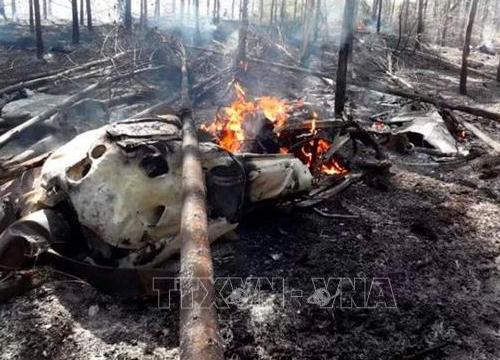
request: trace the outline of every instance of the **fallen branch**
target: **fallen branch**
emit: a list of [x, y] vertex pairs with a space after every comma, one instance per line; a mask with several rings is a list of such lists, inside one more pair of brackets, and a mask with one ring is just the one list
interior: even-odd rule
[[47, 110], [44, 112], [34, 117], [6, 132], [0, 136], [0, 149], [4, 146], [16, 136], [28, 128], [37, 123], [47, 119], [59, 112], [67, 110], [69, 108], [79, 101], [87, 97], [91, 93], [97, 89], [123, 79], [130, 78], [144, 73], [158, 70], [164, 68], [164, 66], [159, 66], [157, 67], [153, 67], [136, 70], [125, 74], [105, 79], [87, 87], [79, 92], [71, 96], [59, 105]]
[[[419, 94], [405, 91], [395, 88], [373, 84], [364, 84], [357, 82], [350, 85], [350, 87], [359, 87], [388, 94], [422, 102], [429, 103], [441, 108], [445, 108], [462, 112], [482, 117], [500, 122], [500, 113], [493, 112], [475, 107], [457, 104], [451, 104], [428, 95]], [[250, 62], [277, 67], [295, 72], [303, 73], [316, 76], [323, 80], [327, 79], [333, 82], [333, 80], [330, 74], [299, 67], [286, 65], [274, 62], [257, 59], [250, 57], [246, 58]], [[198, 50], [207, 51], [222, 55], [226, 55], [219, 51], [197, 47], [191, 47]]]
[[23, 81], [0, 89], [0, 97], [4, 94], [9, 93], [20, 90], [26, 88], [31, 88], [37, 85], [45, 83], [49, 81], [55, 81], [66, 78], [69, 75], [75, 72], [88, 69], [92, 67], [100, 65], [117, 59], [123, 56], [129, 52], [122, 52], [110, 58], [96, 60], [55, 74], [54, 75], [44, 76], [33, 79], [27, 81]]

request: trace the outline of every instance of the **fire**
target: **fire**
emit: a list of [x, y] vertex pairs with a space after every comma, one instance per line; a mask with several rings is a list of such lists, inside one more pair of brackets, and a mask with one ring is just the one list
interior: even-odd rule
[[286, 100], [281, 100], [275, 97], [269, 96], [258, 98], [255, 101], [247, 100], [246, 92], [238, 82], [235, 82], [234, 87], [237, 99], [230, 106], [223, 109], [222, 112], [217, 114], [214, 122], [209, 125], [204, 124], [200, 127], [206, 131], [217, 136], [219, 145], [227, 150], [231, 152], [238, 152], [244, 142], [252, 139], [248, 138], [244, 126], [245, 122], [260, 111], [269, 120], [277, 127], [283, 126], [289, 117], [288, 113], [291, 108]]
[[[201, 128], [217, 137], [217, 143], [226, 150], [235, 153], [239, 152], [245, 142], [253, 140], [249, 134], [247, 122], [252, 121], [254, 116], [260, 112], [264, 114], [265, 118], [272, 122], [275, 129], [282, 128], [288, 120], [290, 111], [295, 108], [303, 106], [303, 102], [299, 101], [296, 105], [292, 105], [286, 100], [282, 100], [272, 96], [265, 96], [248, 101], [245, 89], [236, 81], [233, 87], [237, 98], [229, 107], [223, 108], [216, 116], [215, 120], [210, 124], [203, 124]], [[309, 135], [312, 139], [306, 142], [303, 146], [292, 151], [283, 146], [278, 150], [282, 154], [292, 153], [312, 169], [317, 166], [320, 171], [329, 175], [344, 174], [348, 171], [339, 163], [333, 159], [323, 163], [323, 157], [331, 146], [329, 141], [317, 137], [318, 131], [316, 122], [319, 118], [317, 113], [313, 113]]]

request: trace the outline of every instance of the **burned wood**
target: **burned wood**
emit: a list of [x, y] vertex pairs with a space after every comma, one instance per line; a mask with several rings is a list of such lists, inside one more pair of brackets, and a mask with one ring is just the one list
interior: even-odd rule
[[351, 173], [346, 175], [342, 181], [333, 186], [326, 186], [311, 192], [309, 199], [298, 202], [293, 205], [304, 208], [314, 206], [319, 204], [335, 196], [343, 191], [353, 184], [362, 180], [364, 174], [360, 173]]
[[112, 57], [93, 61], [53, 74], [48, 75], [44, 75], [40, 77], [10, 85], [1, 89], [0, 90], [0, 96], [9, 93], [26, 88], [32, 88], [38, 85], [43, 84], [50, 81], [56, 81], [61, 79], [65, 79], [67, 76], [79, 71], [85, 70], [90, 68], [104, 64], [118, 59], [131, 52], [122, 52], [117, 54]]
[[0, 168], [1, 172], [0, 177], [0, 181], [3, 182], [3, 181], [15, 178], [23, 174], [27, 170], [41, 166], [50, 155], [52, 153], [46, 153], [31, 159], [25, 161], [18, 164], [6, 165], [8, 166], [4, 168], [0, 163]]
[[[216, 311], [213, 305], [215, 294], [213, 285], [214, 275], [210, 246], [208, 236], [208, 224], [206, 202], [206, 189], [205, 178], [202, 167], [196, 128], [190, 111], [185, 111], [182, 117], [183, 127], [183, 136], [182, 149], [183, 153], [182, 172], [183, 205], [181, 215], [180, 237], [181, 241], [181, 268], [180, 272], [181, 284], [180, 339], [180, 359], [187, 360], [207, 359], [212, 360], [220, 360], [224, 358], [222, 345], [219, 333]], [[184, 107], [190, 107], [191, 103], [189, 90], [187, 60], [184, 48], [180, 43], [182, 78], [181, 101]]]
[[45, 120], [56, 114], [69, 108], [86, 97], [97, 89], [111, 84], [117, 81], [133, 77], [141, 74], [156, 71], [165, 67], [163, 66], [156, 67], [153, 67], [135, 70], [129, 73], [108, 78], [93, 84], [68, 98], [63, 103], [44, 112], [34, 117], [6, 132], [0, 136], [0, 149], [15, 137], [31, 126], [37, 123]]

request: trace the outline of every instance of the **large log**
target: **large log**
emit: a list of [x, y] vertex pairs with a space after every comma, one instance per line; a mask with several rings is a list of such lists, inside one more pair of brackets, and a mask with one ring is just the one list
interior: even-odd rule
[[[208, 234], [208, 224], [206, 204], [206, 185], [202, 166], [196, 127], [190, 111], [185, 111], [182, 117], [183, 125], [183, 141], [182, 145], [183, 155], [183, 169], [182, 178], [183, 200], [180, 235], [181, 241], [181, 262], [180, 281], [181, 287], [180, 334], [180, 360], [220, 360], [224, 358], [222, 345], [219, 333], [216, 311], [213, 304], [215, 294], [213, 285], [214, 279], [213, 267]], [[184, 47], [180, 44], [182, 67], [182, 78], [181, 101], [185, 109], [189, 109], [191, 105], [188, 77], [187, 59]]]

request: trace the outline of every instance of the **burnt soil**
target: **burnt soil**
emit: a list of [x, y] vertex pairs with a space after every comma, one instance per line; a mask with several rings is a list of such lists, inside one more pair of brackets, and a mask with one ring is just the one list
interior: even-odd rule
[[[386, 189], [370, 187], [364, 183], [355, 184], [335, 198], [319, 206], [323, 212], [358, 216], [346, 218], [327, 218], [310, 209], [284, 208], [263, 209], [246, 217], [234, 234], [213, 245], [215, 271], [218, 277], [283, 279], [285, 286], [263, 287], [259, 293], [250, 285], [236, 304], [218, 310], [227, 359], [498, 359], [500, 354], [500, 213], [498, 176], [479, 179], [482, 169], [469, 162], [451, 166], [414, 166], [411, 157], [392, 155], [393, 165]], [[48, 280], [41, 286], [0, 306], [0, 359], [178, 359], [178, 306], [174, 303], [171, 309], [158, 309], [157, 299], [123, 299], [103, 294], [82, 281], [42, 269]], [[309, 297], [315, 293], [314, 278], [365, 278], [369, 287], [373, 279], [384, 279], [390, 287], [383, 287], [387, 302], [374, 308], [342, 307], [329, 303], [322, 306]], [[322, 94], [325, 107], [332, 92], [322, 84], [295, 78], [292, 82], [302, 95]], [[490, 81], [485, 86], [477, 79], [476, 97], [483, 88], [492, 107], [499, 102], [499, 87]], [[484, 120], [481, 127], [499, 140], [500, 134], [497, 124]], [[365, 102], [352, 93], [351, 101]], [[277, 72], [275, 80], [284, 77]], [[268, 80], [277, 87], [280, 83]]]

